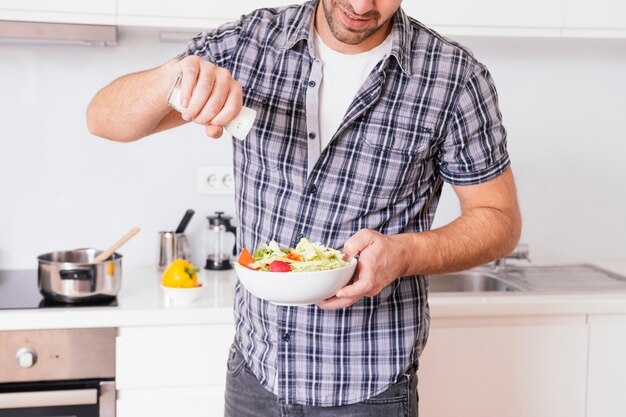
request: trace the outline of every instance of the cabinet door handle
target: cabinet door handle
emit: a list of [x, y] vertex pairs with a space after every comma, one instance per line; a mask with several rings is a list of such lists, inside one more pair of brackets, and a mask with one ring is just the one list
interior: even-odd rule
[[4, 409], [27, 408], [50, 407], [61, 406], [82, 405], [97, 404], [98, 400], [98, 389], [79, 389], [77, 390], [64, 390], [46, 391], [28, 392], [6, 393], [0, 394], [0, 410]]

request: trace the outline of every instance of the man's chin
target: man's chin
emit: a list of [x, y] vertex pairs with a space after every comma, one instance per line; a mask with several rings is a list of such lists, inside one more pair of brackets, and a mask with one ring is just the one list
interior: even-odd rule
[[351, 28], [343, 27], [341, 31], [335, 34], [331, 29], [331, 32], [336, 39], [345, 44], [354, 45], [360, 44], [373, 34], [376, 31], [368, 30], [367, 31], [361, 30], [356, 30]]
[[341, 36], [335, 36], [336, 39], [342, 43], [350, 45], [357, 45], [361, 43], [365, 38], [363, 37]]

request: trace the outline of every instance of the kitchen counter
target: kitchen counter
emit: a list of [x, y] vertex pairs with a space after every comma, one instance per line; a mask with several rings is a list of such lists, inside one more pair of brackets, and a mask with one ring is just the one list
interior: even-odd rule
[[[430, 293], [429, 298], [431, 309], [431, 317], [467, 317], [490, 316], [529, 316], [552, 315], [595, 314], [626, 314], [626, 290], [600, 290], [575, 291], [571, 290], [557, 291], [531, 291], [476, 293]], [[620, 275], [626, 276], [626, 262], [620, 261], [613, 262], [596, 262], [592, 265]]]
[[[117, 307], [90, 307], [0, 310], [0, 331], [63, 328], [116, 327], [179, 325], [233, 323], [232, 305], [236, 277], [233, 270], [216, 272], [201, 271], [199, 278], [205, 290], [201, 299], [189, 304], [177, 304], [168, 300], [159, 286], [160, 272], [154, 268], [125, 268], [122, 285]], [[515, 316], [590, 314], [626, 314], [626, 291], [597, 292], [554, 292], [531, 293], [527, 292], [459, 293], [430, 293], [431, 317]], [[626, 276], [626, 262], [602, 262], [595, 265]]]
[[60, 307], [40, 309], [18, 309], [0, 310], [0, 330], [20, 330], [66, 328], [106, 327], [207, 324], [232, 323], [233, 319], [232, 306], [236, 276], [233, 270], [227, 271], [200, 271], [198, 280], [203, 284], [204, 292], [200, 299], [188, 304], [175, 303], [168, 300], [159, 285], [161, 272], [152, 267], [130, 267], [124, 269], [121, 290], [117, 297], [117, 307]]

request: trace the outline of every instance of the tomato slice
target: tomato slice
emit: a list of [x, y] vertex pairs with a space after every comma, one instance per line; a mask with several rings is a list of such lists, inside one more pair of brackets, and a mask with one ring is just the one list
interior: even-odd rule
[[276, 260], [269, 264], [269, 268], [270, 272], [290, 272], [291, 268], [289, 264], [287, 263], [282, 261]]
[[300, 261], [302, 260], [301, 256], [297, 253], [293, 252], [291, 252], [286, 255], [286, 258], [296, 261]]
[[246, 248], [243, 248], [238, 259], [239, 264], [249, 269], [256, 270], [259, 268], [255, 268], [251, 266], [256, 262], [254, 258], [249, 252]]

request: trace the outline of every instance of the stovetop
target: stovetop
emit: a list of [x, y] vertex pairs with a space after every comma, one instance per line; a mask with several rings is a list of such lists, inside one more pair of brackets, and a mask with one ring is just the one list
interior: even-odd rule
[[49, 308], [90, 307], [117, 306], [117, 299], [77, 304], [61, 303], [45, 299], [40, 292], [38, 286], [38, 270], [0, 270], [0, 310], [5, 309], [26, 309]]

